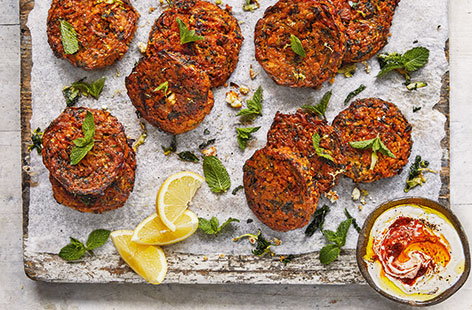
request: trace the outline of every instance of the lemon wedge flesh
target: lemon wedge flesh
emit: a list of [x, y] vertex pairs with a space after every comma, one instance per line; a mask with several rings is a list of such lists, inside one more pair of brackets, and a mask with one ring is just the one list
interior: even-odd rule
[[198, 228], [198, 218], [194, 213], [187, 209], [174, 223], [176, 230], [172, 231], [164, 224], [156, 213], [153, 214], [141, 222], [135, 229], [131, 240], [136, 243], [144, 245], [169, 245], [183, 240], [191, 236]]
[[167, 272], [167, 261], [163, 250], [159, 246], [142, 245], [132, 242], [131, 239], [133, 234], [133, 230], [119, 230], [111, 233], [110, 235], [113, 242], [121, 257], [134, 271], [148, 282], [152, 284], [160, 284], [164, 279]]
[[195, 173], [187, 171], [183, 171], [175, 174], [167, 178], [158, 191], [156, 202], [156, 210], [163, 224], [171, 230], [175, 232], [177, 228], [174, 222], [184, 213], [196, 192], [200, 187], [204, 180], [203, 177]]

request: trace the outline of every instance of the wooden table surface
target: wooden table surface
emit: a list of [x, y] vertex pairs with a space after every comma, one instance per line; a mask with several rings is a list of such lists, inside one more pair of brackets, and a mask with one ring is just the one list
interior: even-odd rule
[[[386, 300], [366, 286], [337, 286], [235, 285], [162, 285], [157, 287], [148, 285], [67, 285], [40, 283], [29, 280], [24, 274], [22, 256], [22, 229], [20, 139], [19, 103], [20, 93], [20, 57], [19, 44], [20, 36], [18, 0], [0, 0], [0, 309], [160, 309], [165, 308], [181, 309], [194, 308], [217, 309], [227, 308], [242, 309], [309, 308], [366, 309], [389, 309], [406, 308]], [[450, 12], [451, 111], [451, 206], [461, 220], [470, 238], [472, 238], [472, 25], [472, 0], [450, 0]], [[472, 309], [472, 277], [461, 290], [450, 299], [434, 308], [441, 309]]]

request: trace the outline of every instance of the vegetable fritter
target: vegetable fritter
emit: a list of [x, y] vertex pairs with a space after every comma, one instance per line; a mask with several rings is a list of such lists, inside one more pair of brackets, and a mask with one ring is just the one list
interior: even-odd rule
[[133, 189], [134, 185], [135, 173], [136, 165], [135, 154], [131, 151], [122, 169], [120, 174], [114, 182], [100, 195], [75, 195], [68, 192], [51, 174], [50, 179], [52, 186], [54, 198], [59, 203], [82, 212], [88, 212], [99, 213], [116, 209], [121, 207], [124, 205]]
[[338, 13], [346, 27], [346, 35], [347, 49], [343, 59], [343, 63], [353, 63], [365, 61], [372, 57], [387, 44], [390, 29], [396, 8], [400, 0], [360, 0], [356, 1], [338, 0], [333, 0], [338, 9]]
[[358, 183], [366, 183], [393, 176], [399, 174], [407, 163], [411, 152], [412, 143], [411, 134], [412, 127], [398, 108], [393, 104], [377, 98], [370, 98], [356, 100], [346, 109], [339, 114], [333, 121], [333, 126], [339, 130], [342, 140], [346, 143], [373, 139], [379, 136], [384, 145], [392, 152], [395, 157], [388, 156], [378, 152], [378, 161], [371, 170], [372, 154], [372, 149], [355, 149], [347, 144], [345, 153], [347, 165], [345, 175], [352, 179]]
[[[236, 68], [243, 39], [237, 19], [232, 16], [229, 8], [224, 10], [212, 3], [196, 0], [179, 0], [173, 2], [172, 6], [157, 19], [150, 34], [146, 55], [151, 56], [163, 50], [177, 52], [186, 55], [204, 71], [209, 75], [212, 87], [222, 86]], [[204, 36], [202, 40], [181, 44], [180, 33], [177, 19], [181, 20], [189, 30], [194, 31], [197, 36]]]
[[[139, 14], [133, 7], [128, 0], [115, 0], [111, 1], [99, 0], [53, 0], [49, 12], [47, 22], [47, 29], [48, 41], [55, 55], [59, 58], [66, 58], [72, 65], [88, 70], [97, 69], [105, 67], [110, 65], [122, 58], [127, 51], [136, 31]], [[76, 33], [79, 46], [78, 51], [72, 54], [66, 54], [64, 48], [61, 38], [61, 21], [65, 21], [71, 24]]]
[[[310, 113], [300, 110], [293, 114], [283, 114], [278, 112], [267, 135], [267, 145], [273, 147], [288, 147], [294, 152], [298, 153], [300, 157], [307, 158], [310, 162], [313, 181], [317, 186], [319, 192], [323, 193], [329, 191], [336, 183], [341, 172], [344, 167], [343, 145], [338, 131], [331, 126], [324, 120]], [[326, 153], [330, 155], [334, 161], [318, 156], [313, 145], [313, 134], [318, 134], [321, 139], [319, 146], [324, 149]]]
[[244, 173], [243, 181], [247, 200], [249, 206], [259, 220], [272, 229], [280, 231], [286, 231], [296, 229], [305, 226], [309, 221], [316, 208], [319, 195], [312, 181], [309, 161], [305, 158], [301, 158], [288, 148], [276, 148], [266, 147], [255, 152], [253, 156], [246, 162], [243, 169]]
[[[121, 172], [125, 159], [133, 151], [129, 149], [123, 127], [119, 121], [107, 111], [91, 109], [82, 108], [66, 108], [63, 113], [50, 124], [43, 136], [43, 146], [42, 155], [44, 164], [54, 178], [70, 193], [80, 195], [101, 195], [105, 189], [110, 186]], [[74, 145], [73, 140], [83, 137], [82, 126], [87, 110], [93, 114], [95, 124], [94, 147], [77, 165], [71, 165], [70, 153]]]
[[192, 60], [181, 54], [162, 51], [155, 55], [141, 59], [132, 72], [126, 79], [126, 85], [129, 96], [133, 104], [145, 119], [165, 132], [176, 134], [184, 133], [197, 127], [210, 112], [213, 106], [214, 100], [208, 75], [195, 66]]
[[[340, 17], [335, 13], [335, 8], [330, 1], [323, 1], [306, 0], [294, 1], [282, 0], [267, 9], [262, 19], [258, 21], [255, 31], [256, 59], [277, 84], [293, 87], [309, 87], [318, 88], [326, 81], [335, 76], [341, 64], [345, 50], [345, 31]], [[292, 49], [291, 36], [298, 38], [305, 52], [305, 57], [301, 56]]]

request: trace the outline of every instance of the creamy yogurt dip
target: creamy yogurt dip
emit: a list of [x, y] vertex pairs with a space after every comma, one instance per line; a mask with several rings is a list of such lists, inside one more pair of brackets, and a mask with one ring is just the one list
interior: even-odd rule
[[364, 260], [367, 264], [369, 274], [376, 285], [388, 294], [405, 300], [418, 301], [425, 301], [433, 299], [455, 284], [460, 279], [465, 267], [465, 256], [461, 240], [453, 224], [441, 213], [433, 209], [423, 206], [411, 204], [406, 204], [389, 209], [377, 217], [370, 232]]

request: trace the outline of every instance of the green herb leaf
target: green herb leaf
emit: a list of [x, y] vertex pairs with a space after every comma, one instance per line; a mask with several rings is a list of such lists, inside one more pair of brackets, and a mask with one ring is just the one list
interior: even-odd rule
[[214, 144], [216, 141], [216, 139], [211, 139], [207, 141], [200, 144], [199, 147], [200, 150], [203, 150], [209, 146]]
[[246, 109], [242, 109], [237, 115], [238, 116], [242, 116], [244, 120], [252, 120], [256, 118], [258, 116], [262, 115], [263, 88], [260, 85], [257, 90], [255, 92], [252, 98], [246, 101], [247, 107]]
[[161, 83], [159, 86], [154, 89], [154, 92], [161, 91], [161, 89], [164, 93], [164, 95], [167, 95], [168, 91], [169, 85], [168, 81]]
[[175, 152], [176, 152], [177, 148], [177, 140], [175, 135], [173, 135], [172, 138], [170, 145], [168, 147], [162, 146], [161, 147], [164, 153], [164, 155], [168, 156], [169, 155]]
[[302, 44], [302, 43], [298, 37], [292, 34], [291, 33], [290, 40], [290, 45], [292, 50], [299, 56], [303, 58], [304, 57], [306, 57], [306, 52]]
[[423, 67], [428, 63], [429, 59], [429, 49], [422, 47], [416, 47], [409, 50], [402, 55], [398, 53], [381, 54], [378, 57], [381, 70], [377, 76], [380, 78], [384, 76], [388, 73], [394, 70], [398, 71], [402, 70], [404, 72], [400, 72], [409, 80], [409, 75], [407, 74], [418, 70]]
[[245, 187], [242, 185], [241, 185], [237, 186], [237, 187], [233, 189], [232, 194], [232, 195], [236, 195], [239, 191], [243, 189]]
[[334, 162], [334, 158], [331, 156], [330, 151], [321, 147], [320, 146], [321, 138], [319, 134], [318, 133], [314, 133], [312, 137], [313, 146], [317, 155], [320, 157], [327, 159], [333, 162]]
[[60, 24], [61, 40], [63, 47], [64, 53], [67, 54], [72, 54], [76, 53], [79, 49], [79, 43], [77, 38], [77, 34], [75, 30], [72, 25], [68, 22], [64, 20], [60, 20]]
[[305, 231], [305, 235], [308, 237], [312, 237], [317, 230], [322, 230], [326, 215], [330, 212], [330, 210], [329, 206], [325, 205], [324, 204], [321, 208], [317, 208], [313, 216], [313, 220], [312, 221], [308, 226]]
[[357, 149], [366, 149], [371, 148], [372, 150], [372, 156], [370, 168], [372, 170], [374, 169], [377, 162], [378, 156], [377, 152], [380, 151], [383, 155], [388, 156], [393, 158], [397, 158], [396, 157], [387, 147], [381, 140], [379, 134], [376, 138], [368, 140], [361, 141], [357, 141], [349, 142], [350, 146]]
[[71, 149], [70, 160], [70, 164], [75, 165], [79, 163], [87, 154], [94, 146], [94, 142], [93, 138], [95, 134], [95, 125], [93, 116], [91, 112], [87, 111], [85, 118], [82, 124], [82, 131], [84, 135], [84, 138], [78, 138], [72, 141], [76, 145]]
[[361, 231], [361, 227], [358, 224], [355, 218], [354, 219], [345, 207], [344, 212], [344, 213], [347, 218], [352, 220], [352, 224], [354, 228], [355, 228], [358, 233], [362, 232]]
[[332, 91], [327, 91], [323, 96], [319, 104], [318, 104], [314, 106], [310, 105], [305, 105], [301, 108], [311, 112], [319, 115], [325, 118], [325, 114], [330, 100], [332, 95]]
[[428, 168], [429, 166], [429, 161], [422, 160], [422, 156], [417, 155], [414, 162], [410, 167], [409, 173], [404, 190], [405, 192], [409, 192], [412, 189], [418, 186], [421, 186], [427, 181], [424, 175], [424, 172], [437, 173], [437, 172], [432, 170]]
[[78, 146], [73, 147], [73, 148], [70, 155], [70, 165], [77, 165], [88, 153], [94, 146], [94, 145], [93, 141], [92, 143], [88, 144], [83, 147], [76, 147]]
[[248, 141], [252, 139], [252, 133], [254, 133], [258, 131], [261, 127], [249, 127], [245, 128], [236, 128], [237, 135], [237, 139], [239, 146], [241, 150], [245, 150], [247, 146]]
[[193, 153], [189, 151], [186, 151], [178, 153], [179, 160], [180, 159], [184, 161], [191, 162], [195, 162], [193, 163], [199, 162], [199, 158]]
[[180, 33], [180, 38], [181, 44], [184, 44], [197, 41], [202, 40], [205, 38], [203, 36], [195, 35], [195, 30], [189, 30], [186, 24], [179, 18], [175, 19], [177, 21]]
[[206, 181], [212, 192], [217, 193], [222, 193], [226, 191], [230, 188], [231, 184], [230, 178], [228, 173], [226, 169], [218, 158], [214, 156], [205, 156], [203, 163], [203, 170]]
[[338, 258], [340, 253], [340, 247], [339, 247], [335, 244], [328, 244], [321, 249], [319, 257], [321, 263], [325, 265], [329, 265], [330, 264]]
[[366, 87], [364, 84], [361, 84], [357, 89], [349, 93], [345, 100], [344, 99], [344, 104], [348, 104], [352, 99], [358, 95], [367, 88]]
[[205, 233], [210, 235], [214, 235], [219, 233], [227, 226], [231, 223], [234, 222], [241, 222], [237, 219], [229, 217], [220, 227], [218, 219], [216, 217], [212, 217], [209, 221], [203, 218], [199, 218], [199, 229], [200, 229]]
[[337, 244], [339, 246], [341, 246], [342, 242], [342, 238], [339, 237], [336, 232], [329, 230], [323, 230], [323, 234], [325, 237], [327, 241]]
[[90, 251], [102, 246], [106, 243], [108, 239], [111, 232], [108, 230], [102, 229], [98, 229], [93, 231], [89, 234], [86, 244], [86, 248]]
[[430, 53], [428, 49], [423, 47], [416, 47], [409, 50], [403, 54], [402, 58], [402, 62], [406, 71], [407, 70], [409, 72], [413, 72], [418, 70], [423, 67], [428, 63], [429, 59], [429, 55]]
[[63, 259], [67, 261], [74, 261], [79, 259], [83, 257], [87, 251], [84, 245], [79, 241], [75, 239], [71, 238], [71, 242], [67, 245], [63, 247], [60, 251], [58, 255]]
[[337, 229], [336, 233], [339, 239], [340, 243], [337, 244], [341, 247], [345, 245], [346, 240], [348, 231], [352, 223], [352, 219], [348, 219], [342, 222], [341, 222]]
[[103, 90], [106, 79], [107, 78], [103, 77], [96, 80], [91, 83], [84, 82], [84, 79], [82, 79], [73, 83], [69, 86], [63, 89], [63, 94], [66, 100], [66, 106], [74, 106], [82, 95], [88, 97], [90, 96], [98, 100]]
[[28, 146], [28, 150], [31, 151], [35, 149], [39, 155], [41, 155], [42, 149], [42, 138], [44, 133], [43, 132], [42, 133], [40, 128], [38, 128], [32, 132], [31, 136], [32, 144]]
[[233, 238], [234, 242], [238, 241], [243, 238], [249, 238], [249, 240], [252, 244], [256, 244], [256, 248], [252, 251], [253, 254], [257, 256], [263, 256], [267, 254], [273, 256], [274, 254], [271, 249], [272, 246], [277, 246], [281, 244], [280, 240], [278, 240], [274, 239], [273, 241], [269, 241], [263, 237], [261, 230], [260, 231], [259, 229], [257, 234], [249, 234], [251, 233], [246, 234]]

